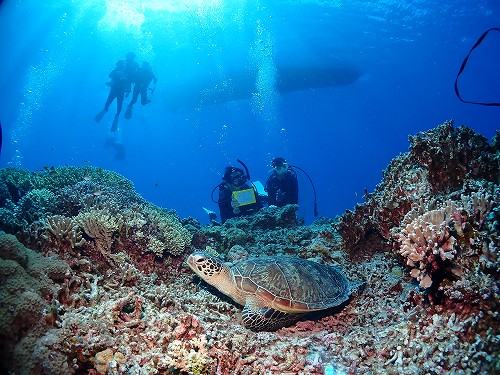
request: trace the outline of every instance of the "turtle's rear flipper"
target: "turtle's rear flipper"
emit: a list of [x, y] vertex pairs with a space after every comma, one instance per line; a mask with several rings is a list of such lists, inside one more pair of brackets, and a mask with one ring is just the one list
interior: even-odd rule
[[243, 310], [242, 315], [242, 319], [244, 326], [251, 330], [256, 332], [263, 331], [275, 331], [280, 328], [287, 326], [296, 322], [303, 314], [289, 314], [281, 311], [266, 307], [261, 308], [256, 310], [252, 309], [252, 306], [246, 305]]

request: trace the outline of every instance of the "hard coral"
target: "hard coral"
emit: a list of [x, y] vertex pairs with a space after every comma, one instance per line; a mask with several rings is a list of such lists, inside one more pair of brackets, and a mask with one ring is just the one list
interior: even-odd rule
[[[457, 207], [453, 201], [447, 201], [437, 209], [431, 210], [424, 210], [423, 214], [418, 214], [411, 210], [405, 217], [401, 226], [394, 230], [396, 240], [398, 245], [397, 250], [406, 260], [406, 264], [413, 268], [410, 274], [420, 282], [420, 286], [424, 288], [430, 287], [432, 283], [433, 275], [440, 271], [442, 262], [453, 261], [457, 253], [456, 240], [451, 234], [450, 224], [455, 216], [459, 214]], [[422, 209], [418, 206], [416, 212]]]
[[122, 225], [121, 218], [113, 215], [107, 209], [94, 209], [87, 212], [82, 212], [74, 219], [83, 229], [86, 234], [93, 240], [98, 251], [103, 255], [105, 259], [109, 259], [111, 252], [111, 248], [113, 241], [113, 235], [119, 231], [119, 227]]
[[44, 224], [46, 229], [55, 237], [56, 241], [56, 246], [62, 247], [66, 245], [70, 245], [73, 250], [76, 247], [80, 247], [85, 244], [86, 240], [83, 238], [82, 231], [75, 223], [73, 219], [71, 218], [60, 215], [55, 215], [46, 217]]
[[151, 205], [147, 205], [143, 211], [144, 217], [148, 224], [147, 227], [148, 236], [154, 236], [157, 240], [150, 244], [157, 256], [163, 256], [164, 250], [174, 256], [179, 256], [187, 249], [192, 239], [192, 235], [187, 229], [183, 227], [177, 215], [172, 211], [163, 210]]
[[[383, 174], [383, 181], [377, 185], [374, 192], [365, 194], [366, 202], [357, 206], [354, 212], [349, 211], [341, 217], [336, 227], [343, 239], [342, 248], [353, 256], [359, 258], [365, 253], [371, 255], [374, 241], [379, 249], [384, 250], [383, 242], [391, 239], [391, 229], [398, 227], [407, 213], [416, 205], [439, 198], [436, 194], [452, 194], [456, 190], [466, 186], [471, 187], [470, 181], [481, 180], [491, 183], [498, 183], [500, 177], [499, 158], [500, 150], [494, 146], [494, 140], [490, 146], [483, 137], [474, 133], [471, 129], [464, 127], [454, 129], [451, 121], [431, 130], [410, 138], [411, 143], [409, 152], [401, 155], [392, 161]], [[453, 177], [452, 172], [457, 172], [457, 178]], [[472, 192], [480, 188], [472, 188]], [[440, 149], [442, 142], [445, 146]]]
[[[44, 257], [15, 243], [15, 236], [0, 239], [0, 268], [0, 367], [10, 372], [56, 374], [106, 372], [112, 374], [208, 373], [213, 374], [323, 374], [329, 371], [364, 374], [495, 373], [500, 371], [499, 346], [500, 211], [498, 179], [490, 178], [499, 171], [500, 149], [499, 132], [485, 158], [494, 162], [484, 166], [482, 177], [466, 173], [461, 186], [436, 195], [432, 171], [414, 161], [408, 153], [397, 158], [384, 173], [384, 179], [373, 194], [366, 193], [366, 202], [337, 220], [321, 219], [309, 226], [301, 226], [295, 219], [293, 208], [262, 210], [262, 214], [230, 220], [223, 225], [201, 227], [191, 220], [180, 221], [169, 211], [153, 208], [131, 189], [123, 192], [121, 183], [100, 184], [94, 177], [102, 175], [98, 170], [75, 183], [61, 177], [50, 180], [51, 191], [57, 196], [58, 203], [51, 215], [62, 215], [73, 220], [81, 213], [102, 210], [121, 219], [113, 238], [109, 258], [113, 262], [104, 266], [91, 238], [75, 253], [68, 252], [69, 244], [64, 241], [56, 247], [55, 235], [40, 221], [18, 226], [18, 238], [49, 254], [59, 253], [72, 267], [62, 267], [56, 256]], [[255, 333], [245, 329], [238, 318], [240, 308], [198, 283], [180, 257], [163, 259], [147, 250], [151, 237], [166, 245], [163, 233], [179, 224], [189, 225], [191, 233], [198, 231], [191, 246], [212, 250], [228, 260], [238, 261], [247, 257], [288, 254], [343, 266], [349, 279], [367, 279], [366, 289], [339, 311], [305, 317], [297, 325], [274, 332]], [[433, 282], [430, 288], [420, 291], [401, 260], [425, 248], [425, 256], [413, 262], [418, 272], [421, 262]], [[28, 190], [44, 188], [38, 182], [52, 177], [41, 173], [29, 177], [30, 187], [14, 199], [15, 189], [7, 190], [10, 197], [4, 207], [11, 213]], [[425, 232], [428, 236], [417, 237], [421, 248], [408, 239], [411, 230]], [[75, 171], [56, 168], [61, 175]], [[241, 244], [233, 247], [234, 233]], [[189, 236], [180, 241], [189, 248]], [[347, 255], [359, 255], [355, 264]], [[172, 231], [172, 239], [184, 233]], [[426, 139], [422, 147], [436, 142]], [[402, 247], [410, 252], [401, 256]], [[55, 188], [66, 180], [67, 186]], [[60, 264], [51, 269], [48, 263]]]
[[46, 188], [34, 189], [26, 193], [18, 202], [15, 209], [15, 213], [17, 220], [25, 226], [44, 217], [48, 214], [52, 213], [56, 200], [56, 195]]
[[[422, 288], [430, 288], [434, 282], [440, 283], [444, 279], [441, 290], [449, 297], [474, 303], [491, 297], [490, 292], [494, 292], [496, 288], [492, 279], [477, 261], [480, 257], [489, 252], [489, 246], [485, 239], [494, 237], [485, 226], [489, 213], [500, 204], [500, 200], [497, 194], [492, 195], [486, 192], [480, 192], [469, 195], [462, 194], [459, 201], [449, 200], [439, 203], [432, 209], [427, 206], [417, 206], [407, 214], [399, 227], [393, 228], [392, 232], [395, 250], [406, 259], [406, 264], [413, 268], [409, 274], [418, 280]], [[495, 257], [494, 261], [498, 266], [498, 261]], [[473, 263], [470, 259], [477, 259]]]
[[[461, 187], [465, 179], [483, 178], [494, 181], [499, 181], [498, 159], [495, 164], [495, 151], [486, 138], [476, 133], [471, 129], [464, 126], [454, 129], [452, 121], [448, 121], [436, 128], [410, 137], [410, 160], [429, 171], [429, 180], [435, 193], [445, 193]], [[497, 168], [493, 167], [496, 163]]]
[[11, 369], [17, 373], [33, 373], [38, 365], [37, 360], [32, 354], [36, 342], [50, 327], [54, 319], [47, 319], [55, 303], [59, 288], [59, 283], [71, 274], [69, 267], [56, 256], [45, 257], [21, 245], [14, 236], [0, 232], [0, 353], [0, 367]]

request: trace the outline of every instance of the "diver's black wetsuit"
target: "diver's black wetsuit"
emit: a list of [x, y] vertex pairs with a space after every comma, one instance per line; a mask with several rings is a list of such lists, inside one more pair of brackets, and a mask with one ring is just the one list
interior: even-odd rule
[[110, 87], [110, 91], [107, 99], [104, 106], [105, 110], [107, 111], [112, 102], [116, 97], [117, 103], [117, 110], [116, 115], [119, 115], [122, 109], [125, 91], [129, 82], [123, 70], [116, 68], [108, 75], [111, 79]]
[[140, 67], [136, 74], [132, 100], [129, 105], [132, 105], [136, 103], [138, 98], [139, 94], [141, 95], [141, 104], [146, 105], [149, 101], [147, 95], [147, 91], [148, 87], [152, 80], [156, 81], [157, 79], [153, 72], [151, 68], [146, 68]]
[[268, 194], [268, 206], [274, 205], [275, 206], [282, 207], [288, 204], [298, 204], [298, 183], [296, 175], [294, 171], [288, 170], [281, 181], [275, 172], [270, 176], [266, 183], [265, 188]]
[[247, 184], [243, 185], [240, 190], [243, 190], [251, 188], [254, 189], [254, 193], [256, 198], [256, 202], [254, 203], [238, 207], [239, 212], [235, 213], [233, 208], [231, 205], [232, 195], [232, 191], [228, 188], [226, 184], [221, 184], [219, 187], [219, 195], [218, 204], [222, 223], [231, 218], [254, 214], [256, 212], [263, 207], [261, 200], [255, 189]]

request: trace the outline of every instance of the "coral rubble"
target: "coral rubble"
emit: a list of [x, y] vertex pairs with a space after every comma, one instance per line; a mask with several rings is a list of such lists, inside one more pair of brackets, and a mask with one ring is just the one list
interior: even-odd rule
[[[157, 208], [136, 194], [131, 183], [115, 173], [89, 167], [65, 167], [45, 172], [29, 172], [16, 169], [0, 170], [0, 230], [0, 267], [0, 369], [13, 373], [66, 374], [314, 374], [332, 373], [365, 374], [471, 374], [500, 372], [499, 290], [500, 176], [500, 133], [490, 143], [468, 128], [447, 123], [410, 138], [410, 150], [391, 162], [374, 192], [366, 194], [366, 202], [335, 219], [321, 218], [308, 227], [297, 221], [297, 206], [264, 208], [253, 216], [231, 219], [221, 225], [200, 226], [193, 218], [179, 220], [175, 212]], [[201, 249], [232, 263], [263, 255], [291, 255], [343, 267], [349, 279], [367, 280], [366, 288], [341, 308], [309, 315], [293, 326], [274, 332], [251, 332], [241, 325], [240, 307], [198, 279], [183, 262], [184, 254]]]

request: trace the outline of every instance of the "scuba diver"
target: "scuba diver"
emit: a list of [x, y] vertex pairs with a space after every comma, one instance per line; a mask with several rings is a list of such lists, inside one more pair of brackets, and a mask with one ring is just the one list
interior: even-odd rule
[[132, 116], [132, 112], [133, 106], [137, 101], [139, 94], [141, 95], [141, 104], [146, 105], [152, 101], [148, 98], [148, 88], [151, 82], [154, 81], [154, 86], [151, 90], [151, 95], [153, 94], [156, 86], [157, 81], [157, 77], [154, 73], [152, 68], [148, 62], [144, 61], [141, 66], [137, 71], [135, 75], [134, 84], [133, 94], [132, 99], [129, 104], [126, 111], [124, 117], [129, 120]]
[[[212, 190], [212, 201], [218, 204], [222, 223], [231, 218], [253, 214], [263, 207], [262, 201], [257, 188], [253, 182], [247, 183], [250, 179], [248, 169], [243, 162], [238, 159], [236, 160], [244, 167], [245, 171], [240, 168], [232, 166], [226, 167], [222, 180], [224, 180]], [[219, 196], [217, 202], [213, 198], [213, 193], [218, 188], [219, 190]]]
[[126, 55], [125, 59], [125, 63], [124, 72], [127, 78], [128, 82], [126, 89], [126, 95], [124, 96], [128, 97], [129, 94], [132, 90], [132, 84], [134, 84], [134, 89], [136, 83], [138, 71], [139, 71], [139, 65], [135, 60], [136, 55], [132, 52], [128, 52]]
[[298, 204], [298, 185], [297, 174], [294, 169], [300, 170], [309, 180], [312, 186], [314, 194], [314, 216], [318, 217], [317, 200], [315, 186], [307, 173], [302, 169], [296, 166], [289, 165], [285, 159], [281, 157], [275, 157], [271, 164], [273, 168], [271, 176], [268, 179], [265, 186], [265, 190], [268, 195], [267, 202], [269, 206], [273, 205], [278, 207], [282, 207], [288, 204]]
[[111, 131], [114, 132], [117, 130], [118, 124], [118, 119], [122, 109], [125, 93], [127, 89], [130, 85], [130, 83], [125, 73], [125, 61], [121, 59], [117, 61], [116, 66], [109, 74], [111, 81], [109, 82], [110, 90], [108, 97], [106, 101], [103, 109], [94, 118], [97, 123], [99, 123], [107, 112], [112, 102], [116, 99], [117, 101], [117, 110], [112, 124]]
[[282, 207], [288, 204], [298, 204], [298, 182], [296, 173], [293, 169], [289, 168], [288, 164], [285, 159], [281, 157], [278, 157], [272, 160], [271, 166], [273, 167], [273, 171], [271, 175], [268, 179], [265, 186], [265, 190], [268, 194], [268, 204], [269, 206], [273, 205], [278, 207]]

